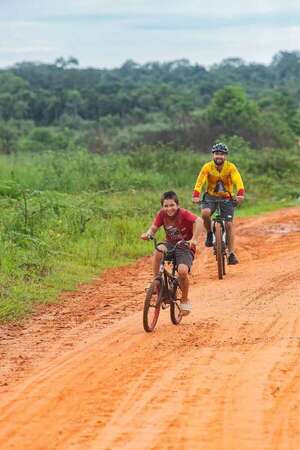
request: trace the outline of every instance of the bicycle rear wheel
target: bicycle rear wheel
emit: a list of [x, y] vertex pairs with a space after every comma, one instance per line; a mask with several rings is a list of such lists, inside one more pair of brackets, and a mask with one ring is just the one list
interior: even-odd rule
[[223, 278], [225, 264], [222, 246], [222, 228], [220, 223], [216, 221], [215, 226], [215, 236], [216, 256], [219, 280]]
[[146, 332], [152, 332], [154, 329], [157, 323], [160, 311], [161, 305], [162, 288], [162, 284], [161, 280], [153, 280], [153, 281], [147, 291], [145, 300], [144, 304], [143, 315], [143, 327]]
[[179, 298], [180, 287], [178, 286], [176, 286], [175, 290], [174, 288], [173, 298], [174, 300], [176, 299], [177, 301], [171, 301], [170, 306], [170, 317], [171, 321], [174, 325], [178, 325], [181, 322], [182, 318], [182, 317], [179, 305], [177, 302], [179, 302]]

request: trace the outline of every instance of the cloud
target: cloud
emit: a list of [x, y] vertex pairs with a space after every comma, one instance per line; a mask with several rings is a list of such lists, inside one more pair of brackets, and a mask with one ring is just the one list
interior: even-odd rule
[[247, 61], [269, 62], [274, 54], [280, 50], [294, 50], [300, 41], [300, 0], [262, 0], [258, 1], [230, 0], [224, 2], [220, 0], [188, 0], [175, 2], [170, 0], [83, 0], [1, 0], [0, 51], [0, 66], [12, 64], [21, 60], [37, 60], [49, 62], [54, 61], [57, 57], [73, 55], [78, 58], [83, 66], [111, 67], [120, 65], [127, 59], [131, 58], [141, 63], [151, 60], [171, 60], [183, 58], [206, 65], [219, 62], [224, 58], [238, 56]]
[[255, 16], [251, 15], [243, 17], [217, 18], [199, 18], [191, 16], [173, 16], [168, 18], [163, 22], [158, 18], [149, 16], [144, 20], [140, 20], [132, 19], [131, 22], [133, 27], [137, 29], [164, 30], [167, 32], [170, 30], [196, 30], [203, 29], [210, 30], [223, 29], [235, 27], [262, 26], [267, 26], [271, 25], [281, 27], [296, 25], [300, 24], [300, 14], [298, 15], [268, 14], [270, 15], [259, 15]]
[[22, 55], [31, 54], [29, 55], [37, 54], [41, 54], [45, 55], [45, 53], [53, 52], [53, 50], [57, 50], [56, 48], [46, 46], [41, 43], [40, 45], [36, 45], [30, 46], [31, 45], [23, 46], [3, 46], [3, 44], [0, 48], [0, 55], [10, 55], [15, 54]]
[[182, 1], [160, 0], [77, 0], [48, 0], [2, 0], [1, 5], [1, 16], [15, 18], [37, 18], [55, 16], [61, 16], [110, 15], [143, 16], [154, 15], [158, 17], [188, 15], [201, 18], [221, 18], [242, 17], [250, 15], [265, 14], [287, 13], [291, 14], [300, 13], [300, 4], [299, 0], [241, 0], [238, 2], [235, 0], [229, 0], [225, 1], [221, 0], [189, 0]]
[[222, 0], [192, 0], [179, 1], [161, 0], [96, 0], [65, 0], [63, 6], [57, 1], [52, 2], [56, 10], [60, 7], [66, 11], [71, 9], [75, 12], [81, 13], [108, 14], [154, 14], [155, 12], [159, 15], [183, 15], [188, 14], [195, 15], [199, 17], [227, 17], [271, 13], [286, 11], [295, 12], [300, 10], [299, 0], [241, 0], [238, 2], [235, 0], [228, 0], [225, 2]]

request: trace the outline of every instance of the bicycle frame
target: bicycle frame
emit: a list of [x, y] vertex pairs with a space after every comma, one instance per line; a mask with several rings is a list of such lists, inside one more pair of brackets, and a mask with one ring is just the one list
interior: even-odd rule
[[[176, 274], [176, 264], [175, 253], [173, 254], [171, 259], [166, 259], [167, 253], [158, 246], [165, 243], [157, 243], [156, 239], [152, 236], [149, 236], [149, 239], [153, 240], [155, 249], [163, 254], [161, 259], [158, 273], [147, 290], [143, 312], [143, 324], [145, 332], [150, 332], [154, 330], [159, 316], [160, 308], [165, 309], [169, 306], [170, 308], [170, 317], [171, 321], [174, 325], [178, 325], [181, 321], [182, 318], [180, 306], [180, 301], [177, 301], [177, 291], [180, 286]], [[171, 272], [166, 269], [166, 261], [170, 261], [172, 268]], [[173, 249], [175, 251], [176, 244]]]
[[[160, 264], [159, 275], [155, 278], [161, 280], [163, 288], [163, 294], [161, 300], [166, 303], [170, 303], [171, 301], [176, 302], [176, 298], [174, 298], [174, 293], [179, 285], [178, 280], [176, 276], [176, 264], [175, 255], [169, 260], [165, 258], [167, 253], [157, 247], [160, 245], [165, 243], [157, 243], [155, 238], [153, 238], [154, 244], [155, 249], [163, 253]], [[172, 265], [172, 270], [170, 273], [166, 268], [166, 262], [170, 262]], [[172, 252], [176, 249], [176, 244], [175, 244]]]
[[227, 252], [226, 252], [228, 241], [227, 237], [227, 233], [225, 221], [222, 217], [221, 208], [221, 203], [232, 203], [236, 207], [236, 203], [234, 199], [230, 198], [231, 199], [209, 199], [208, 201], [216, 204], [216, 208], [211, 218], [212, 222], [212, 230], [214, 238], [213, 242], [214, 254], [216, 256], [218, 271], [218, 276], [221, 280], [226, 273], [225, 266], [225, 261], [227, 257]]
[[216, 223], [220, 223], [222, 230], [222, 241], [224, 245], [225, 248], [222, 250], [226, 250], [227, 243], [227, 239], [225, 221], [221, 215], [221, 207], [220, 207], [222, 200], [215, 200], [216, 204], [217, 204], [215, 212], [214, 212], [211, 221], [212, 219], [212, 230], [215, 237], [216, 227]]

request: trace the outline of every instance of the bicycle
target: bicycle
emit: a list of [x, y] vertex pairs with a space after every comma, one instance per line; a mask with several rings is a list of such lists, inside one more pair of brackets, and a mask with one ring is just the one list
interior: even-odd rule
[[[234, 208], [237, 204], [236, 199], [224, 199], [214, 200], [210, 199], [209, 202], [216, 204], [216, 209], [212, 216], [212, 229], [214, 237], [213, 242], [214, 255], [216, 256], [218, 276], [219, 279], [223, 279], [223, 276], [226, 275], [225, 262], [227, 259], [227, 248], [228, 242], [226, 229], [225, 225], [225, 221], [222, 217], [221, 208], [221, 203], [233, 203]], [[203, 201], [199, 202], [203, 204]]]
[[[158, 275], [154, 279], [147, 290], [143, 312], [143, 327], [146, 332], [152, 332], [156, 326], [161, 309], [166, 309], [170, 306], [170, 317], [171, 321], [174, 325], [178, 325], [182, 319], [180, 304], [180, 293], [181, 291], [176, 273], [176, 263], [175, 250], [178, 245], [185, 245], [189, 246], [188, 242], [184, 241], [178, 241], [170, 251], [162, 250], [160, 247], [164, 242], [157, 243], [156, 239], [150, 235], [148, 240], [153, 240], [155, 249], [159, 251], [163, 254], [160, 264]], [[171, 265], [171, 271], [167, 270], [166, 265], [168, 261]]]

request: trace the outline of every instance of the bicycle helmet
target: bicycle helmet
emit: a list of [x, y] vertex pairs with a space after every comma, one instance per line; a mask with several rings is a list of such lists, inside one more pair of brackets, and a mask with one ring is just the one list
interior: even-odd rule
[[213, 146], [211, 150], [212, 153], [219, 152], [226, 154], [230, 153], [229, 152], [228, 148], [225, 144], [221, 143], [218, 143], [214, 145]]

